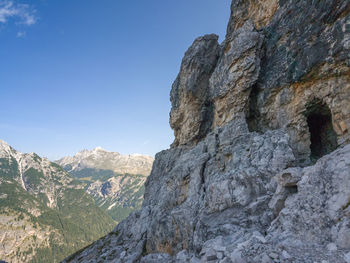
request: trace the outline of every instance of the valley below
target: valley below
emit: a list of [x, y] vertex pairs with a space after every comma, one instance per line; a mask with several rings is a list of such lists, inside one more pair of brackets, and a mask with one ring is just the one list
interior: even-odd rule
[[[115, 166], [105, 166], [107, 161], [114, 165], [114, 156], [100, 156], [101, 149], [91, 151], [77, 162], [80, 168], [87, 157], [97, 159], [102, 163], [95, 163], [81, 169], [70, 169], [69, 173], [59, 165], [39, 156], [34, 153], [23, 154], [15, 150], [4, 141], [0, 141], [0, 259], [10, 262], [59, 262], [69, 255], [98, 239], [112, 230], [118, 222], [128, 216], [130, 212], [140, 208], [143, 198], [144, 187], [143, 185], [152, 166], [153, 158], [149, 157], [137, 156], [136, 161], [129, 156], [121, 161], [125, 165], [121, 167], [120, 162]], [[141, 174], [126, 174], [136, 171]], [[134, 168], [137, 162], [138, 168]], [[74, 167], [73, 161], [70, 165]]]
[[85, 150], [78, 153], [72, 157], [65, 157], [55, 162], [60, 165], [75, 178], [85, 184], [84, 188], [89, 195], [93, 197], [97, 205], [111, 216], [115, 221], [119, 222], [127, 217], [133, 211], [140, 209], [142, 204], [144, 191], [144, 184], [151, 171], [154, 158], [150, 156], [137, 154], [131, 155], [122, 155], [118, 153], [106, 151], [99, 146], [91, 151]]

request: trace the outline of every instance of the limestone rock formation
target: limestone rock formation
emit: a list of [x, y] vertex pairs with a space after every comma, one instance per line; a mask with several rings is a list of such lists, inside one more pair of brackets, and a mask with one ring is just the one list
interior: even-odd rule
[[218, 36], [214, 35], [208, 35], [195, 40], [192, 46], [188, 49], [182, 62], [180, 72], [172, 87], [171, 96], [172, 109], [170, 115], [170, 124], [174, 131], [176, 139], [173, 146], [195, 143], [208, 133], [211, 126], [210, 120], [212, 112], [212, 106], [209, 100], [209, 79], [215, 67], [219, 57], [220, 49], [218, 42]]
[[216, 36], [209, 35], [197, 39], [186, 53], [178, 76], [171, 91], [172, 108], [170, 122], [175, 134], [175, 141], [170, 149], [157, 154], [151, 174], [146, 181], [143, 207], [118, 225], [112, 233], [70, 257], [64, 262], [98, 262], [99, 258], [106, 262], [218, 262], [222, 263], [267, 262], [350, 262], [350, 89], [350, 2], [346, 0], [307, 1], [303, 0], [232, 0], [230, 19], [225, 40], [218, 46]]
[[244, 117], [244, 110], [248, 101], [251, 90], [258, 78], [260, 70], [260, 57], [261, 47], [263, 39], [263, 35], [257, 32], [252, 21], [247, 21], [244, 25], [235, 31], [226, 39], [223, 45], [224, 51], [220, 58], [217, 66], [210, 79], [210, 96], [214, 106], [214, 114], [213, 127], [220, 126], [232, 120], [237, 116]]

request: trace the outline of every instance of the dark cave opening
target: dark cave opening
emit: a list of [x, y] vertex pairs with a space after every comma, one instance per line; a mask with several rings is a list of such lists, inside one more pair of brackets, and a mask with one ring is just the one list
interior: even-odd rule
[[285, 186], [285, 188], [289, 194], [294, 194], [298, 192], [298, 186], [296, 185], [287, 185], [289, 186]]
[[333, 128], [332, 119], [332, 115], [330, 110], [328, 106], [320, 101], [314, 101], [307, 106], [306, 114], [308, 126], [309, 128], [311, 145], [310, 146], [311, 153], [310, 158], [313, 163], [323, 156], [333, 151], [337, 148], [337, 136]]
[[258, 106], [258, 98], [259, 90], [257, 85], [254, 85], [249, 96], [248, 105], [246, 115], [246, 119], [249, 131], [252, 132], [261, 132], [260, 125], [259, 127], [260, 112]]

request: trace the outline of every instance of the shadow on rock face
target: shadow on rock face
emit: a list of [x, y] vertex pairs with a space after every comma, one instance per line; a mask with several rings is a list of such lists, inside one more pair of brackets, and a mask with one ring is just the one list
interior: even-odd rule
[[333, 151], [337, 148], [337, 136], [333, 128], [332, 121], [332, 115], [330, 110], [328, 106], [320, 101], [314, 101], [307, 106], [306, 114], [310, 135], [310, 139], [311, 143], [310, 147], [311, 153], [310, 159], [314, 162], [318, 159], [327, 154]]

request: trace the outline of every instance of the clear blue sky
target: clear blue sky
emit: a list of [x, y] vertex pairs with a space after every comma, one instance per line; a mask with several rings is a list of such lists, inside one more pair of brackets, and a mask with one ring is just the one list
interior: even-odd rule
[[182, 57], [195, 38], [206, 33], [217, 33], [223, 41], [229, 16], [230, 0], [100, 0], [38, 0], [34, 1], [0, 0], [0, 138], [22, 152], [35, 152], [52, 160], [74, 153], [82, 149], [91, 149], [97, 146], [127, 154], [132, 153], [153, 154], [169, 147], [173, 140], [173, 132], [169, 126], [169, 114], [170, 108], [169, 95], [172, 83], [178, 73]]

